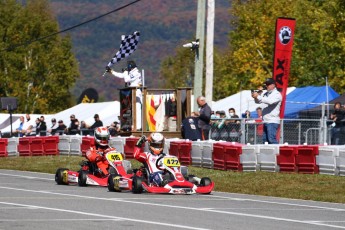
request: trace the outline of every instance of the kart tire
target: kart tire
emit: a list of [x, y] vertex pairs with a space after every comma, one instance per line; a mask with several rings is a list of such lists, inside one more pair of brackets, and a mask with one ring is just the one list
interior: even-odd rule
[[87, 179], [88, 171], [81, 170], [78, 176], [78, 185], [82, 187], [88, 186], [87, 185]]
[[116, 185], [116, 181], [115, 183], [116, 177], [119, 177], [119, 175], [115, 173], [112, 174], [111, 173], [108, 177], [108, 191], [113, 192], [121, 192], [121, 191]]
[[58, 185], [68, 185], [68, 182], [63, 181], [63, 172], [66, 170], [70, 170], [66, 168], [58, 168], [55, 175], [55, 180]]
[[142, 184], [142, 177], [140, 177], [134, 176], [132, 180], [132, 191], [134, 194], [138, 194], [142, 193], [143, 189]]
[[202, 179], [201, 177], [200, 186], [207, 186], [211, 184], [211, 179], [207, 177], [203, 177]]
[[108, 170], [109, 174], [117, 174], [116, 170], [115, 169], [115, 168], [110, 166]]

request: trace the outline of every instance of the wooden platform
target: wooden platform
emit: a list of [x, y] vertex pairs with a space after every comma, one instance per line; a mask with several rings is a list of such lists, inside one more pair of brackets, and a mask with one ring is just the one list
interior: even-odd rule
[[[141, 131], [137, 131], [133, 132], [123, 132], [118, 135], [125, 136], [130, 136], [132, 135], [136, 137], [141, 137], [142, 135], [149, 136], [152, 132], [147, 131], [142, 133]], [[163, 131], [159, 133], [162, 133], [165, 138], [182, 138], [181, 132], [180, 132]]]

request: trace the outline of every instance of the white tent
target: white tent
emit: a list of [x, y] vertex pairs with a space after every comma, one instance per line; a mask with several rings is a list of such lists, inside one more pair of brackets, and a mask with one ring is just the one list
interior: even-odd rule
[[[92, 125], [94, 122], [94, 115], [98, 114], [104, 126], [110, 126], [111, 122], [118, 121], [118, 117], [120, 114], [120, 102], [116, 101], [110, 101], [112, 102], [90, 103], [82, 103], [68, 109], [55, 114], [30, 114], [32, 120], [34, 120], [42, 115], [44, 116], [47, 124], [48, 130], [51, 126], [51, 119], [54, 118], [58, 121], [59, 120], [63, 120], [66, 126], [69, 126], [70, 122], [70, 115], [74, 114], [79, 121], [85, 121], [88, 125]], [[10, 132], [11, 128], [9, 120], [10, 114], [0, 114], [0, 129], [2, 133]], [[25, 116], [25, 114], [12, 114], [12, 129], [14, 130], [19, 126], [20, 122], [19, 118], [21, 115]]]
[[[260, 106], [260, 105], [255, 103], [253, 98], [251, 96], [251, 91], [249, 90], [243, 90], [243, 91], [227, 97], [218, 101], [212, 103], [211, 109], [214, 111], [218, 111], [222, 110], [226, 112], [226, 115], [228, 115], [228, 110], [229, 108], [233, 108], [236, 110], [236, 114], [240, 116], [241, 118], [241, 114], [245, 112], [247, 110], [251, 111], [255, 111], [256, 108]], [[287, 91], [287, 95], [288, 94], [293, 91], [297, 87], [288, 87]]]

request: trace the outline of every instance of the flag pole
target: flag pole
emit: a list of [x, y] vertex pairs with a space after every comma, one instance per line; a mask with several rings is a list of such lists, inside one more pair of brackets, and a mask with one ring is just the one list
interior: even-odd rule
[[[144, 127], [143, 122], [144, 124], [144, 103], [143, 105], [144, 101], [143, 102], [144, 98], [144, 92], [145, 76], [145, 72], [143, 68], [142, 70], [142, 84], [141, 103], [142, 108], [141, 111], [141, 136], [143, 136], [143, 134], [144, 130], [143, 132]], [[146, 102], [146, 97], [145, 99], [145, 104]]]

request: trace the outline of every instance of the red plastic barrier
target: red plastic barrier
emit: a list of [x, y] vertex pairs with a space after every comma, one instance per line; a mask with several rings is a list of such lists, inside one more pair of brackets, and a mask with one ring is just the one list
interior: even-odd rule
[[31, 139], [33, 138], [27, 137], [23, 137], [19, 138], [18, 148], [19, 156], [31, 156]]
[[222, 142], [218, 143], [213, 144], [213, 153], [214, 169], [227, 170], [241, 171], [243, 170], [243, 166], [240, 162], [240, 156], [242, 153], [242, 145], [238, 143]]
[[224, 154], [224, 146], [220, 143], [214, 143], [213, 148], [213, 154], [212, 156], [214, 164], [213, 167], [215, 169], [225, 170], [226, 169], [225, 165]]
[[[126, 138], [126, 142], [124, 148], [124, 153], [126, 157], [126, 159], [133, 159], [134, 157], [134, 148], [139, 139], [138, 137], [128, 137], [130, 138]], [[142, 146], [142, 152], [144, 148]]]
[[243, 167], [241, 163], [240, 162], [240, 156], [242, 153], [242, 145], [237, 143], [235, 144], [228, 145], [230, 144], [228, 144], [224, 145], [224, 155], [225, 169], [228, 170], [239, 171], [243, 171]]
[[84, 156], [85, 158], [86, 153], [90, 148], [91, 146], [95, 146], [95, 142], [94, 137], [84, 136], [83, 135], [82, 140], [81, 146], [82, 156]]
[[44, 146], [44, 155], [58, 155], [59, 153], [58, 146], [59, 140], [59, 136], [46, 136], [48, 137], [44, 137], [43, 148]]
[[317, 164], [316, 166], [316, 155], [318, 155], [318, 148], [320, 147], [316, 146], [307, 145], [305, 146], [299, 146], [298, 148], [298, 152], [296, 156], [296, 160], [297, 170], [300, 173], [315, 174], [319, 173], [319, 168]]
[[180, 143], [176, 142], [171, 141], [170, 143], [169, 154], [170, 155], [176, 156], [178, 158], [180, 157], [179, 152], [179, 144]]
[[179, 160], [181, 164], [186, 165], [190, 165], [192, 162], [191, 156], [192, 142], [190, 141], [171, 141], [170, 144], [169, 154], [178, 157]]
[[298, 153], [298, 146], [280, 146], [279, 155], [277, 155], [277, 164], [279, 165], [281, 173], [282, 172], [297, 172], [296, 157], [296, 156]]
[[8, 155], [7, 149], [8, 141], [6, 138], [0, 138], [0, 157], [7, 157]]
[[31, 154], [33, 156], [43, 156], [44, 154], [44, 148], [43, 143], [44, 145], [44, 139], [40, 137], [33, 137], [35, 138], [31, 138], [30, 144]]

